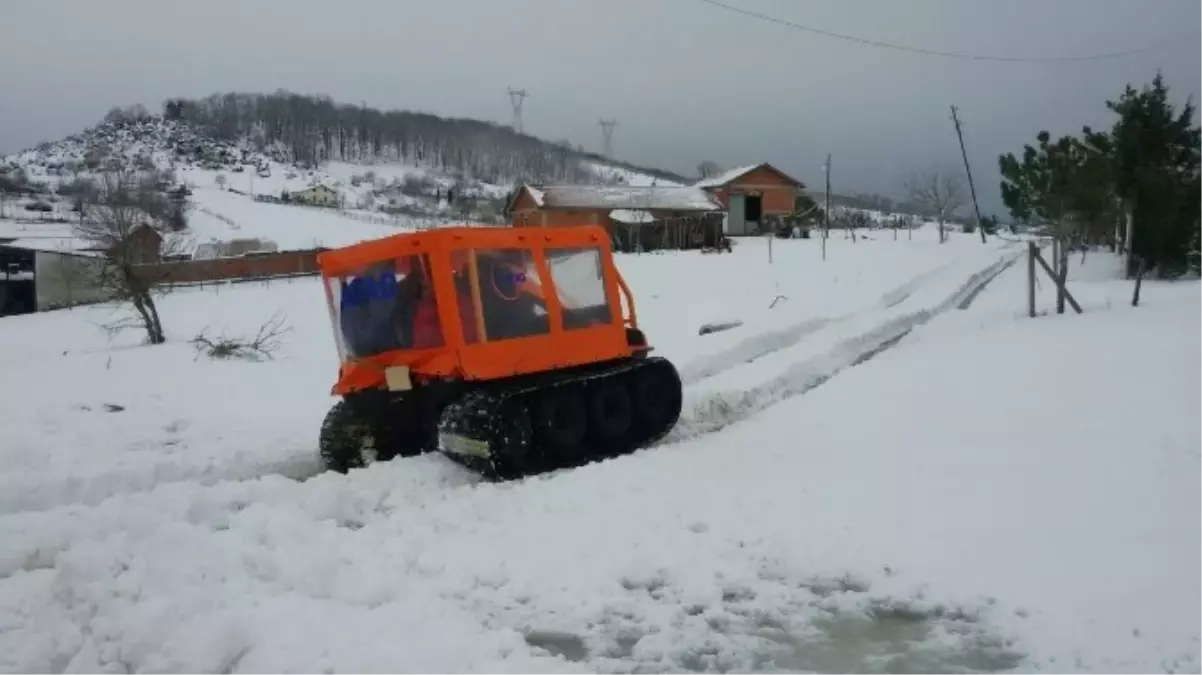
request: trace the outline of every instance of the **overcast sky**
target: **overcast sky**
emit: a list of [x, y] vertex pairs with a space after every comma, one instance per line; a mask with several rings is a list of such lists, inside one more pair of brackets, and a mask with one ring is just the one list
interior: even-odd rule
[[898, 196], [897, 181], [908, 167], [939, 161], [958, 165], [960, 156], [947, 105], [959, 105], [979, 191], [986, 210], [1000, 210], [995, 159], [1000, 152], [1018, 150], [1043, 127], [1055, 134], [1078, 131], [1081, 125], [1109, 126], [1112, 117], [1103, 104], [1127, 83], [1147, 83], [1160, 68], [1180, 101], [1200, 90], [1199, 0], [725, 0], [730, 4], [822, 29], [943, 51], [1053, 57], [1124, 51], [1179, 38], [1175, 46], [1138, 56], [1081, 63], [1038, 64], [967, 61], [904, 53], [840, 41], [741, 16], [696, 0], [208, 0], [199, 3], [155, 0], [3, 0], [0, 51], [0, 152], [9, 152], [76, 132], [98, 120], [110, 106], [141, 102], [157, 112], [166, 96], [202, 96], [218, 91], [329, 93], [335, 100], [506, 122], [511, 114], [506, 88], [528, 89], [524, 118], [528, 133], [600, 149], [599, 116], [618, 118], [613, 150], [618, 158], [692, 174], [699, 160], [712, 159], [727, 167], [769, 160], [814, 187], [821, 185], [823, 156], [833, 153], [833, 190], [872, 191]]

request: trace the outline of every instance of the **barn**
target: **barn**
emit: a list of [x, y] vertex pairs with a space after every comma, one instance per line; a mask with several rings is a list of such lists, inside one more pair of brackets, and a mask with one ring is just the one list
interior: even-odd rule
[[99, 283], [99, 279], [103, 265], [102, 253], [82, 249], [77, 240], [42, 237], [31, 238], [7, 240], [0, 244], [0, 316], [31, 313], [107, 300], [111, 298]]
[[[101, 275], [105, 265], [105, 251], [93, 243], [74, 236], [70, 227], [59, 223], [6, 223], [0, 230], [0, 316], [37, 312], [109, 300], [112, 294], [101, 286]], [[142, 225], [134, 230], [125, 242], [135, 263], [152, 264], [161, 262], [162, 235], [150, 226]]]
[[760, 163], [731, 170], [699, 181], [693, 187], [700, 189], [721, 205], [726, 214], [724, 233], [730, 236], [751, 235], [761, 233], [760, 225], [765, 218], [773, 216], [786, 216], [794, 211], [797, 197], [804, 188], [804, 184], [767, 163]]

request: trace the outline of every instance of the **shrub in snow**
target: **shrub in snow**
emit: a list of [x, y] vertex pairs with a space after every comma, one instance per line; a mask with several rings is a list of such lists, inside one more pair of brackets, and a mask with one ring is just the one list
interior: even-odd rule
[[206, 334], [208, 329], [204, 329], [190, 341], [196, 351], [197, 359], [202, 354], [214, 359], [239, 359], [255, 361], [273, 358], [273, 354], [282, 344], [281, 336], [290, 331], [290, 327], [285, 326], [284, 316], [278, 313], [259, 327], [257, 334], [250, 338], [229, 337], [222, 335], [212, 339]]

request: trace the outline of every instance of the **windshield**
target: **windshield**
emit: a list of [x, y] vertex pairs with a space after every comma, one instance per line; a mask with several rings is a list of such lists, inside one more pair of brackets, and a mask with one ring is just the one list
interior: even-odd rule
[[415, 255], [393, 260], [381, 261], [351, 275], [328, 279], [333, 317], [342, 358], [363, 358], [398, 349], [423, 349], [443, 346], [433, 291], [427, 276], [428, 262], [425, 255]]

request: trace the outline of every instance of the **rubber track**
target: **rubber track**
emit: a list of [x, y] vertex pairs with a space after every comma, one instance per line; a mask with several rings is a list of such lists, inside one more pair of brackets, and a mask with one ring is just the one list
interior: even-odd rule
[[[679, 375], [672, 364], [664, 358], [653, 357], [625, 361], [571, 374], [552, 374], [520, 384], [511, 384], [473, 391], [445, 409], [440, 420], [439, 432], [488, 443], [488, 458], [450, 451], [440, 443], [440, 451], [454, 461], [493, 480], [507, 480], [585, 464], [626, 454], [657, 444], [671, 432], [678, 418], [626, 447], [610, 446], [599, 452], [588, 448], [573, 457], [547, 456], [536, 440], [529, 412], [536, 397], [569, 387], [586, 387], [599, 381], [653, 368], [667, 368], [679, 380]], [[519, 467], [510, 459], [523, 455], [523, 464]], [[496, 441], [504, 434], [502, 441], [511, 447], [498, 447]], [[527, 444], [520, 453], [515, 452], [514, 444]]]

